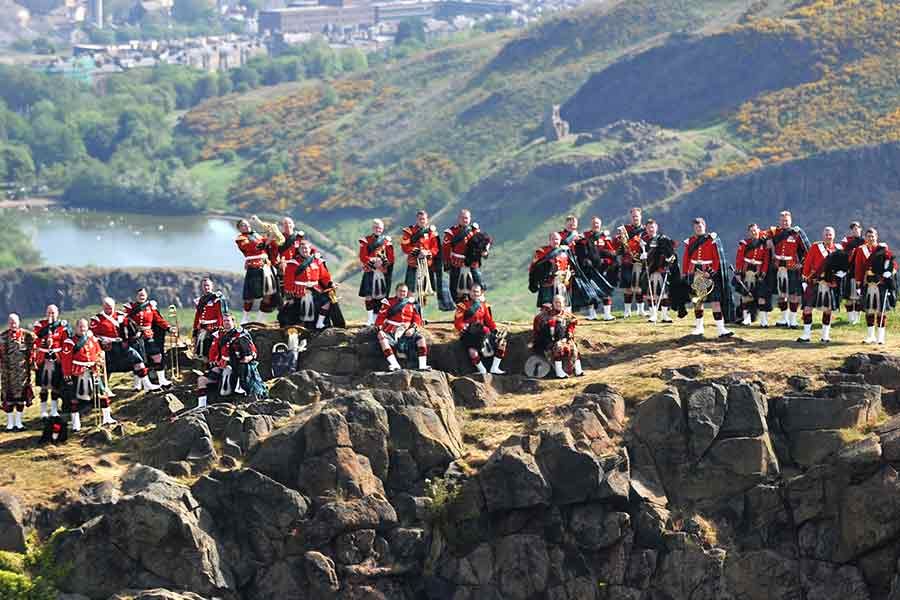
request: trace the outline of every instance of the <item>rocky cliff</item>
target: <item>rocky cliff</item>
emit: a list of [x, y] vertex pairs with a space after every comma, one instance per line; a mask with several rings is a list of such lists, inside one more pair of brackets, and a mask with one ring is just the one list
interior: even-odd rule
[[[790, 378], [791, 386], [776, 394], [755, 374], [704, 378], [700, 368], [666, 369], [663, 391], [648, 395], [631, 410], [618, 390], [600, 382], [557, 389], [572, 396], [553, 410], [554, 418], [506, 439], [482, 459], [468, 450], [463, 427], [466, 407], [486, 406], [499, 396], [527, 399], [538, 383], [520, 376], [476, 377], [435, 372], [365, 373], [379, 354], [363, 343], [366, 331], [320, 335], [303, 365], [333, 372], [306, 370], [270, 382], [270, 398], [240, 405], [223, 404], [192, 411], [189, 386], [143, 396], [137, 415], [156, 424], [132, 450], [140, 461], [115, 480], [89, 484], [32, 518], [13, 498], [2, 497], [3, 546], [21, 550], [25, 521], [45, 532], [64, 526], [53, 542], [56, 560], [73, 567], [61, 586], [75, 598], [132, 598], [176, 600], [309, 598], [464, 599], [891, 599], [900, 598], [900, 417], [892, 417], [900, 384], [900, 358], [878, 354], [852, 354], [838, 370]], [[456, 347], [434, 339], [434, 363], [451, 372], [466, 372]], [[281, 334], [256, 332], [264, 349]], [[518, 367], [523, 357], [512, 356], [509, 368]]]
[[136, 289], [141, 286], [147, 287], [151, 296], [161, 305], [189, 306], [200, 294], [200, 280], [206, 276], [211, 276], [217, 285], [233, 302], [240, 299], [242, 276], [232, 273], [199, 271], [184, 269], [120, 269], [40, 267], [23, 269], [0, 270], [0, 313], [16, 312], [28, 316], [42, 315], [48, 303], [55, 303], [64, 311], [99, 305], [103, 297], [110, 296], [121, 302], [132, 298]]

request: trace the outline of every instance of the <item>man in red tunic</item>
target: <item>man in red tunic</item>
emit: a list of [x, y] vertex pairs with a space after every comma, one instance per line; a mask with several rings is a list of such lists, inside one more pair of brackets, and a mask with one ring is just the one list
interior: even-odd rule
[[645, 316], [643, 289], [641, 283], [643, 265], [640, 258], [643, 251], [640, 247], [645, 235], [645, 228], [642, 222], [642, 209], [638, 207], [633, 207], [630, 212], [631, 223], [624, 225], [624, 237], [620, 227], [619, 232], [620, 239], [616, 245], [621, 256], [620, 277], [620, 287], [623, 291], [624, 301], [624, 317], [632, 317], [632, 304], [636, 303], [636, 315]]
[[88, 321], [80, 318], [75, 325], [74, 334], [65, 340], [60, 355], [68, 405], [63, 412], [69, 412], [72, 431], [77, 433], [81, 428], [80, 415], [79, 411], [81, 403], [90, 406], [94, 392], [98, 396], [102, 410], [103, 425], [116, 424], [111, 415], [108, 395], [100, 379], [101, 363], [103, 359], [101, 346], [90, 331]]
[[221, 292], [215, 291], [213, 281], [207, 277], [201, 281], [202, 294], [195, 302], [196, 309], [192, 329], [192, 336], [194, 347], [194, 355], [205, 360], [210, 346], [212, 333], [222, 327], [224, 314], [228, 313], [227, 300]]
[[491, 307], [486, 301], [483, 290], [480, 285], [474, 284], [471, 291], [471, 297], [458, 305], [454, 321], [454, 325], [474, 367], [483, 375], [488, 372], [483, 363], [482, 354], [487, 340], [493, 358], [490, 373], [500, 375], [505, 373], [499, 368], [506, 351], [506, 339], [498, 337], [498, 329], [492, 315]]
[[896, 293], [894, 281], [894, 275], [896, 271], [896, 261], [886, 243], [879, 243], [877, 230], [871, 226], [865, 233], [865, 243], [856, 249], [852, 266], [855, 280], [863, 288], [858, 294], [866, 311], [867, 335], [863, 342], [869, 344], [885, 344], [887, 312], [892, 309]]
[[831, 253], [840, 248], [835, 243], [835, 229], [827, 226], [823, 231], [823, 240], [813, 244], [805, 256], [802, 273], [807, 286], [804, 294], [803, 305], [803, 333], [797, 341], [803, 343], [810, 343], [814, 308], [820, 308], [823, 312], [821, 341], [825, 343], [830, 342], [830, 332], [832, 311], [839, 306], [839, 288], [840, 280], [833, 274], [826, 272], [826, 261]]
[[[416, 212], [416, 223], [403, 229], [401, 236], [401, 249], [407, 256], [407, 268], [404, 280], [409, 290], [414, 293], [417, 287], [416, 283], [420, 258], [424, 264], [427, 264], [432, 290], [435, 294], [440, 294], [442, 282], [441, 255], [439, 238], [435, 226], [429, 224], [429, 214], [422, 209]], [[426, 298], [417, 298], [421, 305], [425, 303]]]
[[[592, 220], [591, 229], [583, 233], [575, 249], [575, 254], [587, 276], [604, 289], [616, 284], [616, 240], [610, 236], [608, 231], [602, 230], [602, 218], [594, 216]], [[615, 319], [612, 313], [613, 298], [611, 289], [610, 293], [602, 298], [603, 310], [602, 321], [611, 321]], [[598, 318], [596, 305], [589, 306], [588, 320], [594, 320]]]
[[243, 287], [243, 309], [242, 324], [249, 321], [249, 313], [253, 308], [254, 304], [258, 302], [257, 320], [262, 321], [263, 317], [262, 313], [270, 312], [275, 309], [275, 300], [278, 292], [275, 274], [271, 267], [270, 241], [265, 237], [254, 231], [247, 220], [242, 219], [236, 224], [240, 234], [235, 238], [235, 243], [244, 257], [245, 277]]
[[564, 228], [559, 232], [561, 239], [561, 244], [565, 245], [574, 253], [577, 245], [582, 241], [582, 236], [578, 229], [578, 219], [575, 215], [571, 214], [566, 217]]
[[772, 253], [770, 268], [776, 269], [775, 290], [779, 300], [779, 307], [782, 313], [775, 325], [796, 328], [798, 313], [803, 294], [802, 279], [802, 270], [803, 260], [808, 249], [806, 237], [801, 228], [793, 225], [791, 211], [782, 211], [779, 216], [779, 226], [770, 228], [766, 233], [767, 243]]
[[768, 328], [768, 314], [771, 309], [771, 294], [768, 288], [767, 279], [769, 265], [770, 251], [757, 223], [752, 223], [747, 227], [748, 234], [747, 238], [739, 242], [735, 264], [735, 269], [738, 282], [738, 290], [741, 294], [743, 314], [742, 324], [748, 326], [752, 324], [753, 313], [758, 311], [760, 327]]
[[146, 365], [156, 372], [158, 382], [160, 386], [169, 386], [173, 384], [165, 376], [165, 366], [164, 361], [166, 333], [175, 333], [175, 328], [169, 324], [158, 309], [156, 301], [150, 300], [146, 288], [141, 287], [136, 292], [135, 300], [124, 305], [123, 309], [126, 316], [126, 326], [131, 336], [128, 341], [130, 346], [136, 350]]
[[691, 335], [704, 336], [704, 304], [708, 302], [712, 304], [713, 315], [719, 337], [727, 337], [734, 334], [726, 329], [721, 304], [724, 292], [724, 282], [721, 271], [723, 259], [720, 255], [716, 232], [707, 233], [705, 219], [697, 217], [693, 222], [694, 235], [684, 241], [685, 249], [683, 258], [682, 271], [688, 284], [692, 285], [700, 272], [712, 280], [712, 287], [709, 294], [695, 303], [694, 310], [696, 324]]
[[418, 303], [414, 297], [410, 297], [408, 288], [404, 282], [396, 286], [396, 296], [384, 299], [375, 323], [378, 343], [388, 363], [390, 371], [400, 370], [401, 366], [395, 352], [409, 356], [415, 350], [418, 360], [418, 370], [432, 370], [427, 364], [428, 349], [425, 338], [421, 329], [424, 325]]
[[329, 292], [334, 286], [331, 276], [323, 260], [313, 253], [311, 243], [304, 241], [300, 243], [298, 255], [286, 262], [284, 287], [285, 293], [291, 300], [291, 304], [284, 317], [279, 319], [283, 326], [300, 323], [308, 326], [315, 321], [315, 329], [323, 329], [331, 308]]
[[571, 279], [572, 275], [571, 262], [574, 258], [567, 246], [561, 244], [561, 235], [557, 232], [552, 232], [548, 239], [548, 244], [536, 250], [529, 269], [529, 290], [538, 294], [536, 304], [538, 308], [551, 303], [554, 295], [561, 295], [568, 300], [571, 294]]
[[136, 349], [130, 346], [127, 340], [125, 313], [117, 310], [115, 300], [107, 296], [102, 303], [102, 311], [91, 318], [89, 324], [90, 329], [94, 336], [100, 344], [106, 355], [106, 365], [108, 373], [121, 372], [132, 372], [135, 390], [152, 390], [159, 389], [158, 385], [151, 383], [148, 376], [148, 369], [142, 357]]
[[466, 257], [470, 241], [479, 230], [478, 223], [472, 223], [471, 212], [467, 209], [462, 209], [458, 214], [458, 223], [443, 232], [442, 250], [443, 266], [450, 274], [450, 293], [454, 304], [462, 301], [467, 295], [472, 285], [476, 283], [483, 286], [482, 277], [480, 271], [480, 261], [476, 261], [470, 265], [466, 265]]
[[257, 358], [258, 352], [250, 333], [238, 326], [231, 314], [225, 313], [222, 327], [214, 333], [207, 358], [209, 367], [205, 373], [198, 378], [196, 391], [198, 403], [197, 408], [205, 408], [210, 398], [217, 399], [227, 398], [233, 394], [242, 395], [255, 399], [264, 398], [266, 394], [266, 389], [258, 372]]
[[[858, 290], [858, 286], [851, 269], [851, 273], [844, 278], [842, 295], [846, 302], [846, 309], [848, 313], [848, 322], [851, 324], [858, 324], [860, 319], [860, 312], [862, 308], [862, 303], [860, 299], [857, 295]], [[865, 243], [861, 225], [859, 221], [852, 221], [849, 226], [847, 235], [843, 237], [840, 243], [841, 248], [847, 253], [850, 264], [854, 265], [854, 255], [857, 248]]]
[[[67, 321], [59, 319], [59, 310], [56, 305], [52, 304], [47, 307], [45, 318], [33, 324], [35, 359], [35, 370], [40, 388], [40, 402], [41, 418], [55, 417], [59, 415], [58, 406], [62, 398], [62, 372], [58, 357], [63, 342], [71, 332]], [[47, 407], [48, 399], [50, 399], [50, 411], [48, 414]]]
[[31, 376], [33, 369], [34, 334], [20, 327], [20, 318], [15, 312], [8, 316], [8, 329], [0, 334], [0, 398], [2, 398], [2, 408], [7, 416], [7, 431], [24, 430], [22, 416], [26, 406], [32, 406], [33, 392], [31, 385]]
[[575, 331], [577, 324], [577, 319], [566, 307], [564, 295], [557, 295], [552, 298], [552, 305], [543, 307], [534, 319], [532, 335], [532, 349], [537, 353], [543, 353], [552, 361], [554, 372], [557, 378], [568, 378], [564, 365], [564, 361], [571, 363], [572, 372], [576, 376], [584, 375], [577, 346], [575, 342]]
[[363, 275], [359, 291], [359, 296], [364, 298], [367, 315], [367, 326], [374, 325], [375, 315], [380, 303], [389, 293], [395, 259], [394, 248], [390, 236], [384, 236], [384, 222], [380, 219], [373, 219], [372, 234], [358, 240], [360, 246], [358, 255], [363, 271]]

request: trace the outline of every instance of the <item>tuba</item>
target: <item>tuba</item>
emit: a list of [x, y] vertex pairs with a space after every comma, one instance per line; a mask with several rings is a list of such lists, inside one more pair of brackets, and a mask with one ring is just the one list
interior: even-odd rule
[[262, 221], [257, 215], [252, 215], [248, 220], [254, 230], [262, 232], [269, 240], [274, 241], [279, 245], [284, 243], [285, 239], [283, 235], [276, 224]]
[[714, 283], [708, 272], [701, 270], [695, 270], [693, 280], [691, 286], [692, 293], [691, 302], [695, 304], [702, 304], [707, 296], [711, 294], [714, 288]]

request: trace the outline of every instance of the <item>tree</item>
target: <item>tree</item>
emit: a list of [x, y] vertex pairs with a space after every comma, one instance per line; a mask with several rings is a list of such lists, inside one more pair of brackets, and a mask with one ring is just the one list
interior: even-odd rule
[[401, 21], [398, 25], [395, 37], [395, 44], [400, 45], [409, 42], [425, 44], [425, 25], [423, 19], [417, 18]]
[[348, 48], [341, 51], [340, 56], [342, 67], [345, 72], [353, 72], [362, 71], [368, 68], [368, 62], [365, 54], [357, 48]]
[[325, 84], [322, 90], [322, 103], [323, 107], [329, 107], [333, 106], [339, 102], [339, 96], [336, 90], [331, 85]]
[[17, 145], [5, 144], [0, 146], [0, 151], [5, 167], [3, 174], [4, 180], [19, 183], [29, 183], [34, 179], [35, 173], [35, 166], [28, 148], [23, 146]]
[[219, 95], [219, 84], [220, 78], [215, 74], [207, 74], [196, 81], [193, 103], [198, 104], [204, 100], [216, 97]]

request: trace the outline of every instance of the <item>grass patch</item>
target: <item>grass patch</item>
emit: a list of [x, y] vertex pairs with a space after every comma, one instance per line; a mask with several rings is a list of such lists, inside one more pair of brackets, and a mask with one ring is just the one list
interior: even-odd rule
[[239, 158], [227, 164], [221, 159], [208, 160], [196, 163], [189, 170], [191, 176], [204, 186], [209, 196], [210, 201], [209, 208], [214, 209], [226, 209], [228, 205], [227, 199], [229, 190], [237, 181], [248, 161]]

